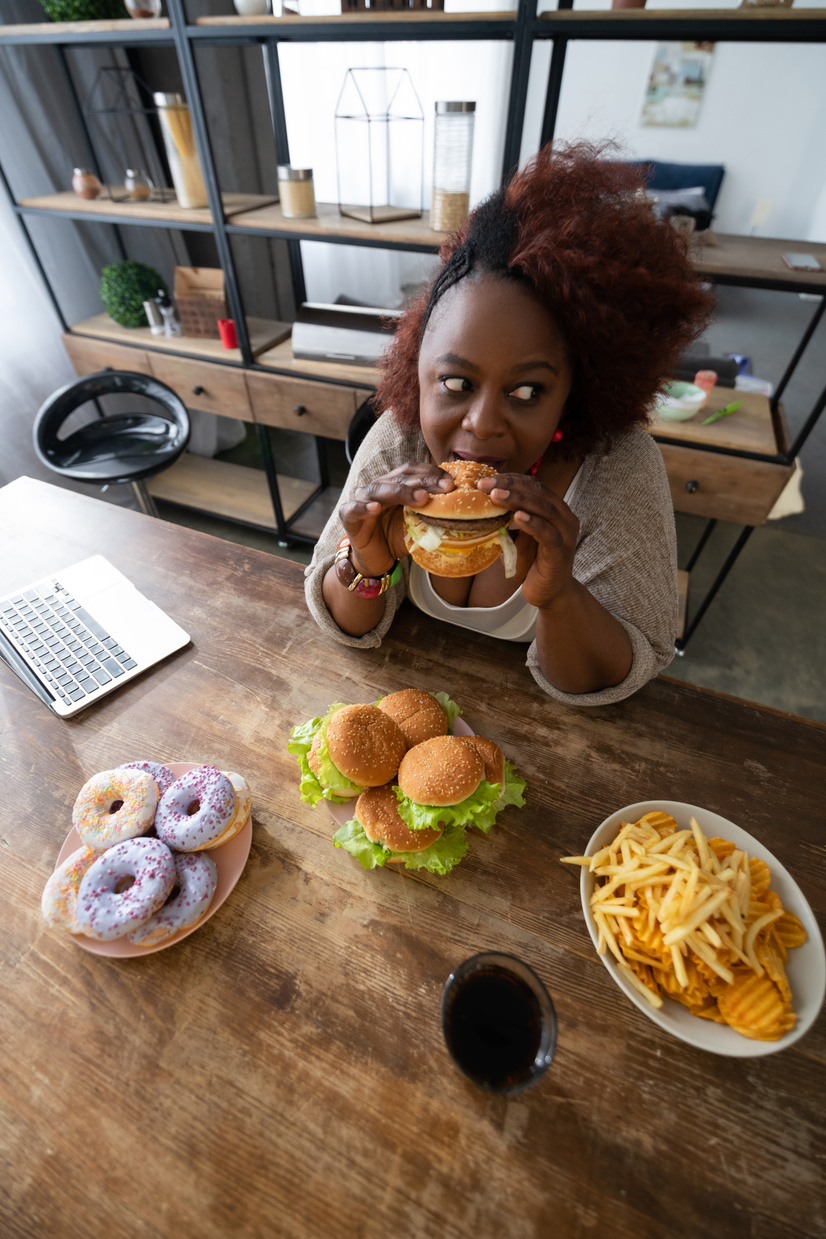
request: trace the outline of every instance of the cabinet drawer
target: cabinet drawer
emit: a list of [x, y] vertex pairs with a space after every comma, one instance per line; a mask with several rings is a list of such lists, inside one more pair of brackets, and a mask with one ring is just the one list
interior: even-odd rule
[[338, 387], [328, 384], [251, 371], [246, 371], [246, 377], [254, 420], [259, 424], [295, 430], [345, 441], [350, 422], [358, 407], [371, 393], [352, 388]]
[[62, 335], [64, 345], [78, 375], [82, 376], [100, 371], [107, 367], [147, 374], [152, 374], [147, 354], [144, 350], [79, 335], [67, 333]]
[[675, 510], [749, 525], [763, 524], [794, 470], [794, 466], [786, 466], [727, 456], [659, 443], [665, 463]]
[[172, 388], [187, 407], [248, 421], [253, 420], [242, 369], [156, 353], [150, 353], [149, 358], [153, 375]]

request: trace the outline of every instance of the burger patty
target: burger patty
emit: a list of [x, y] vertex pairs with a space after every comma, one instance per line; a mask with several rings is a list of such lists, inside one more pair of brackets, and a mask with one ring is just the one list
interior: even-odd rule
[[449, 519], [428, 516], [414, 510], [415, 517], [424, 524], [452, 531], [458, 531], [473, 536], [496, 532], [503, 527], [507, 527], [509, 519], [507, 515], [476, 519]]

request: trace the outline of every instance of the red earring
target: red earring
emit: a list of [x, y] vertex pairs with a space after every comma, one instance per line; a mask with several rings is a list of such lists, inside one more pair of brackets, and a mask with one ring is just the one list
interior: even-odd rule
[[563, 430], [558, 428], [552, 436], [551, 443], [557, 443], [563, 439]]

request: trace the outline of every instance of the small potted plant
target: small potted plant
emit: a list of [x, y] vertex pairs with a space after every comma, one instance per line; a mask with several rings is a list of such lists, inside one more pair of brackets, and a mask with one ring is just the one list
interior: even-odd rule
[[41, 5], [52, 22], [65, 22], [127, 19], [128, 15], [121, 0], [40, 0]]
[[148, 323], [143, 303], [157, 296], [161, 289], [165, 295], [169, 292], [160, 275], [151, 266], [132, 260], [127, 260], [108, 265], [102, 271], [100, 295], [104, 308], [113, 320], [121, 326], [128, 328], [146, 327]]

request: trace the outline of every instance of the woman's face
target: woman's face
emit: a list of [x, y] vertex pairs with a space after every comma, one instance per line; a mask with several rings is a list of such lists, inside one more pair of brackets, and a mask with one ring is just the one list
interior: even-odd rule
[[421, 429], [435, 464], [458, 459], [478, 461], [493, 466], [497, 472], [526, 472], [545, 451], [561, 418], [571, 385], [571, 370], [563, 337], [553, 318], [530, 292], [510, 281], [485, 275], [466, 277], [442, 296], [431, 316], [422, 341], [419, 358], [420, 410]]

